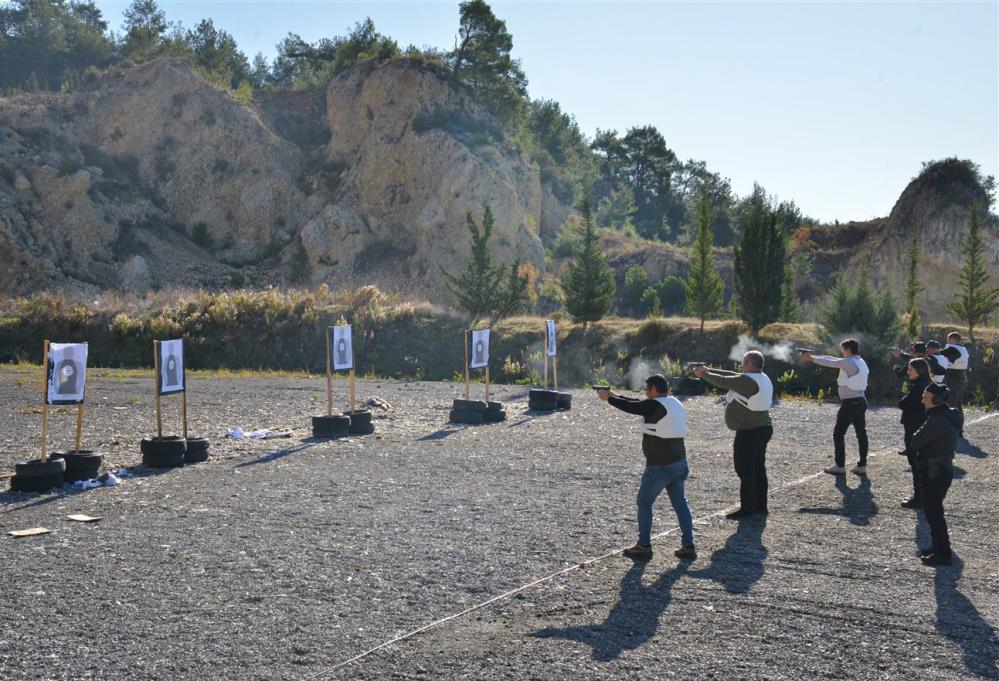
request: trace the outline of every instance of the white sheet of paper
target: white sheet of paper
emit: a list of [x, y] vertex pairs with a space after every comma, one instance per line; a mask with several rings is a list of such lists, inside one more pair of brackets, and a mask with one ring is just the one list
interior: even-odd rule
[[332, 338], [331, 347], [333, 366], [335, 370], [353, 369], [352, 338], [351, 325], [332, 327]]
[[183, 340], [176, 340], [160, 341], [159, 346], [160, 394], [164, 395], [182, 392], [185, 390], [185, 372], [183, 352]]
[[557, 355], [555, 320], [546, 320], [548, 339], [547, 356], [549, 357], [553, 357]]
[[84, 402], [86, 370], [88, 347], [86, 343], [50, 343], [49, 350], [48, 385], [47, 394], [48, 404], [75, 404]]
[[489, 328], [476, 331], [472, 331], [472, 336], [470, 352], [470, 368], [483, 368], [487, 366], [489, 362]]

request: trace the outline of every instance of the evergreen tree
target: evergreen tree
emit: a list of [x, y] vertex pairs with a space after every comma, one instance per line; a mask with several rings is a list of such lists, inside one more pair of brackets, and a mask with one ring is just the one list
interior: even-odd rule
[[869, 364], [881, 363], [889, 347], [896, 342], [900, 329], [894, 296], [887, 290], [879, 294], [874, 291], [866, 270], [862, 268], [854, 284], [845, 275], [838, 276], [829, 292], [829, 296], [819, 311], [820, 336], [824, 342], [831, 345], [838, 344], [841, 334], [859, 335], [864, 345], [863, 354]]
[[741, 241], [734, 248], [734, 275], [736, 293], [739, 299], [738, 309], [742, 318], [749, 326], [754, 335], [764, 326], [778, 319], [782, 308], [785, 262], [785, 240], [778, 226], [775, 213], [771, 210], [762, 187], [756, 185], [750, 198]]
[[600, 320], [607, 312], [615, 292], [614, 276], [607, 264], [606, 257], [600, 248], [591, 209], [589, 192], [585, 192], [580, 206], [584, 227], [581, 244], [562, 282], [565, 295], [565, 308], [574, 319], [583, 323], [584, 333], [588, 322]]
[[641, 310], [642, 306], [643, 295], [648, 287], [648, 275], [643, 266], [635, 265], [628, 268], [625, 274], [624, 284], [625, 284], [624, 302], [627, 314], [636, 315]]
[[154, 58], [160, 53], [168, 27], [164, 13], [158, 6], [155, 0], [133, 0], [132, 4], [125, 10], [125, 20], [124, 24], [125, 34], [122, 53], [125, 58], [135, 61], [142, 61]]
[[905, 332], [908, 339], [918, 339], [921, 330], [918, 310], [917, 295], [925, 289], [919, 281], [918, 272], [920, 253], [919, 234], [917, 229], [913, 228], [909, 248], [909, 256], [908, 273], [905, 290], [906, 300], [906, 321]]
[[982, 224], [981, 209], [976, 202], [972, 207], [968, 225], [968, 233], [961, 250], [966, 259], [960, 273], [961, 290], [956, 300], [948, 305], [948, 310], [968, 325], [970, 338], [974, 341], [974, 327], [986, 323], [990, 315], [999, 310], [999, 287], [989, 287], [989, 274], [985, 266], [984, 255], [984, 245], [980, 233]]
[[801, 321], [801, 315], [796, 288], [796, 270], [790, 265], [786, 265], [785, 270], [785, 277], [782, 289], [782, 299], [780, 316], [780, 320], [785, 322], [794, 323]]
[[706, 194], [702, 196], [697, 208], [697, 229], [695, 238], [690, 248], [690, 265], [685, 287], [687, 307], [688, 313], [700, 319], [700, 331], [703, 335], [705, 318], [717, 315], [722, 311], [724, 303], [724, 283], [715, 266], [713, 247], [714, 236], [711, 227], [711, 206]]

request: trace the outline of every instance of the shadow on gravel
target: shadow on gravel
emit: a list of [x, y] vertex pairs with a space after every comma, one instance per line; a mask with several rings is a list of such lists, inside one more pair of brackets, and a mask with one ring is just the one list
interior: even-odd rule
[[970, 456], [974, 458], [982, 459], [987, 457], [988, 453], [983, 450], [979, 447], [966, 440], [959, 440], [955, 451], [956, 453]]
[[611, 609], [603, 623], [583, 626], [558, 628], [545, 628], [534, 632], [533, 636], [540, 638], [557, 638], [579, 642], [592, 647], [592, 658], [597, 661], [606, 662], [616, 659], [625, 651], [636, 649], [652, 639], [658, 630], [661, 617], [672, 599], [672, 587], [689, 570], [689, 561], [683, 561], [673, 569], [659, 576], [657, 580], [648, 586], [643, 585], [642, 578], [649, 561], [636, 561], [621, 580], [619, 600]]
[[860, 526], [868, 526], [871, 520], [878, 513], [879, 509], [871, 491], [871, 484], [868, 476], [863, 476], [855, 489], [849, 487], [845, 476], [838, 475], [834, 484], [843, 496], [841, 508], [819, 507], [799, 507], [799, 513], [826, 515], [839, 515], [846, 516], [852, 524]]
[[739, 521], [736, 529], [729, 537], [723, 547], [712, 553], [708, 567], [689, 573], [690, 577], [718, 581], [728, 593], [747, 593], [754, 583], [761, 579], [765, 571], [765, 561], [768, 551], [762, 542], [762, 535], [766, 525], [766, 516], [755, 516]]
[[454, 434], [460, 432], [460, 429], [455, 429], [448, 427], [424, 436], [417, 439], [417, 441], [432, 441], [441, 440]]
[[298, 445], [285, 449], [269, 452], [253, 460], [237, 464], [234, 468], [240, 468], [260, 464], [269, 463], [287, 456], [310, 448], [328, 441], [328, 440], [317, 438], [307, 438]]
[[958, 590], [957, 585], [963, 570], [963, 562], [955, 554], [953, 566], [937, 568], [934, 580], [934, 590], [936, 602], [936, 630], [953, 641], [961, 648], [966, 668], [971, 673], [988, 679], [999, 679], [999, 637], [996, 632], [967, 597]]
[[0, 511], [0, 514], [10, 513], [26, 508], [42, 506], [46, 504], [67, 499], [76, 495], [84, 491], [71, 487], [60, 493], [54, 494], [50, 492], [46, 493], [38, 493], [16, 492], [9, 490], [0, 493], [0, 506], [7, 506], [22, 503], [15, 508], [11, 508]]

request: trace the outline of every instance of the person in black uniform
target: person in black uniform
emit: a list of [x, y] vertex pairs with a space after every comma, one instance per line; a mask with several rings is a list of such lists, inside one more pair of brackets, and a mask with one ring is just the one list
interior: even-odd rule
[[909, 445], [903, 453], [915, 456], [924, 513], [930, 528], [932, 543], [930, 547], [920, 549], [921, 558], [924, 564], [932, 566], [950, 565], [952, 561], [952, 551], [946, 522], [944, 516], [943, 501], [953, 479], [953, 459], [957, 443], [960, 413], [948, 405], [949, 389], [945, 386], [931, 383], [924, 391], [922, 401], [927, 413], [925, 423], [914, 433]]
[[[898, 406], [901, 410], [901, 416], [900, 421], [903, 426], [905, 449], [909, 448], [913, 434], [926, 420], [926, 411], [922, 402], [923, 394], [930, 382], [929, 364], [925, 358], [916, 358], [909, 361], [907, 367], [908, 390], [898, 402]], [[911, 497], [901, 503], [902, 508], [917, 509], [922, 507], [915, 456], [910, 453], [907, 457], [912, 474], [913, 492]]]
[[916, 358], [924, 358], [929, 364], [931, 380], [943, 384], [946, 370], [941, 364], [938, 358], [928, 352], [927, 343], [917, 341], [912, 343], [908, 353], [902, 352], [900, 348], [891, 348], [891, 353], [897, 361], [892, 363], [892, 368], [900, 378], [905, 379], [907, 374], [909, 361]]
[[962, 417], [962, 426], [958, 436], [963, 438], [963, 421], [964, 417], [963, 406], [964, 395], [968, 384], [967, 375], [969, 369], [970, 355], [967, 349], [962, 343], [962, 338], [959, 332], [954, 331], [948, 334], [946, 346], [940, 350], [939, 354], [947, 359], [949, 363], [946, 373], [946, 384], [951, 390], [951, 395], [948, 401], [951, 406], [959, 410]]

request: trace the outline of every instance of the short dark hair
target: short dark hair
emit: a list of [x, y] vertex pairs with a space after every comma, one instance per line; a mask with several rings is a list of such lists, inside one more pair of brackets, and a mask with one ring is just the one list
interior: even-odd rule
[[858, 340], [852, 338], [848, 338], [841, 342], [841, 347], [850, 350], [853, 355], [859, 354], [859, 349], [860, 345]]
[[948, 341], [951, 338], [956, 338], [959, 342], [962, 338], [962, 337], [960, 333], [956, 331], [951, 331], [947, 336]]
[[664, 375], [660, 374], [655, 374], [648, 377], [645, 382], [647, 387], [654, 387], [659, 392], [666, 395], [670, 390], [670, 386], [668, 381]]
[[926, 353], [926, 344], [920, 341], [918, 342], [913, 342], [911, 346], [912, 351], [924, 354]]
[[932, 339], [926, 342], [926, 347], [929, 348], [941, 349], [941, 344], [936, 339]]
[[757, 350], [751, 350], [745, 353], [744, 358], [749, 360], [757, 369], [762, 371], [765, 363], [765, 359], [763, 353]]
[[930, 377], [930, 371], [929, 362], [924, 358], [920, 357], [918, 358], [914, 358], [909, 361], [909, 365], [914, 368], [919, 376], [929, 379]]

